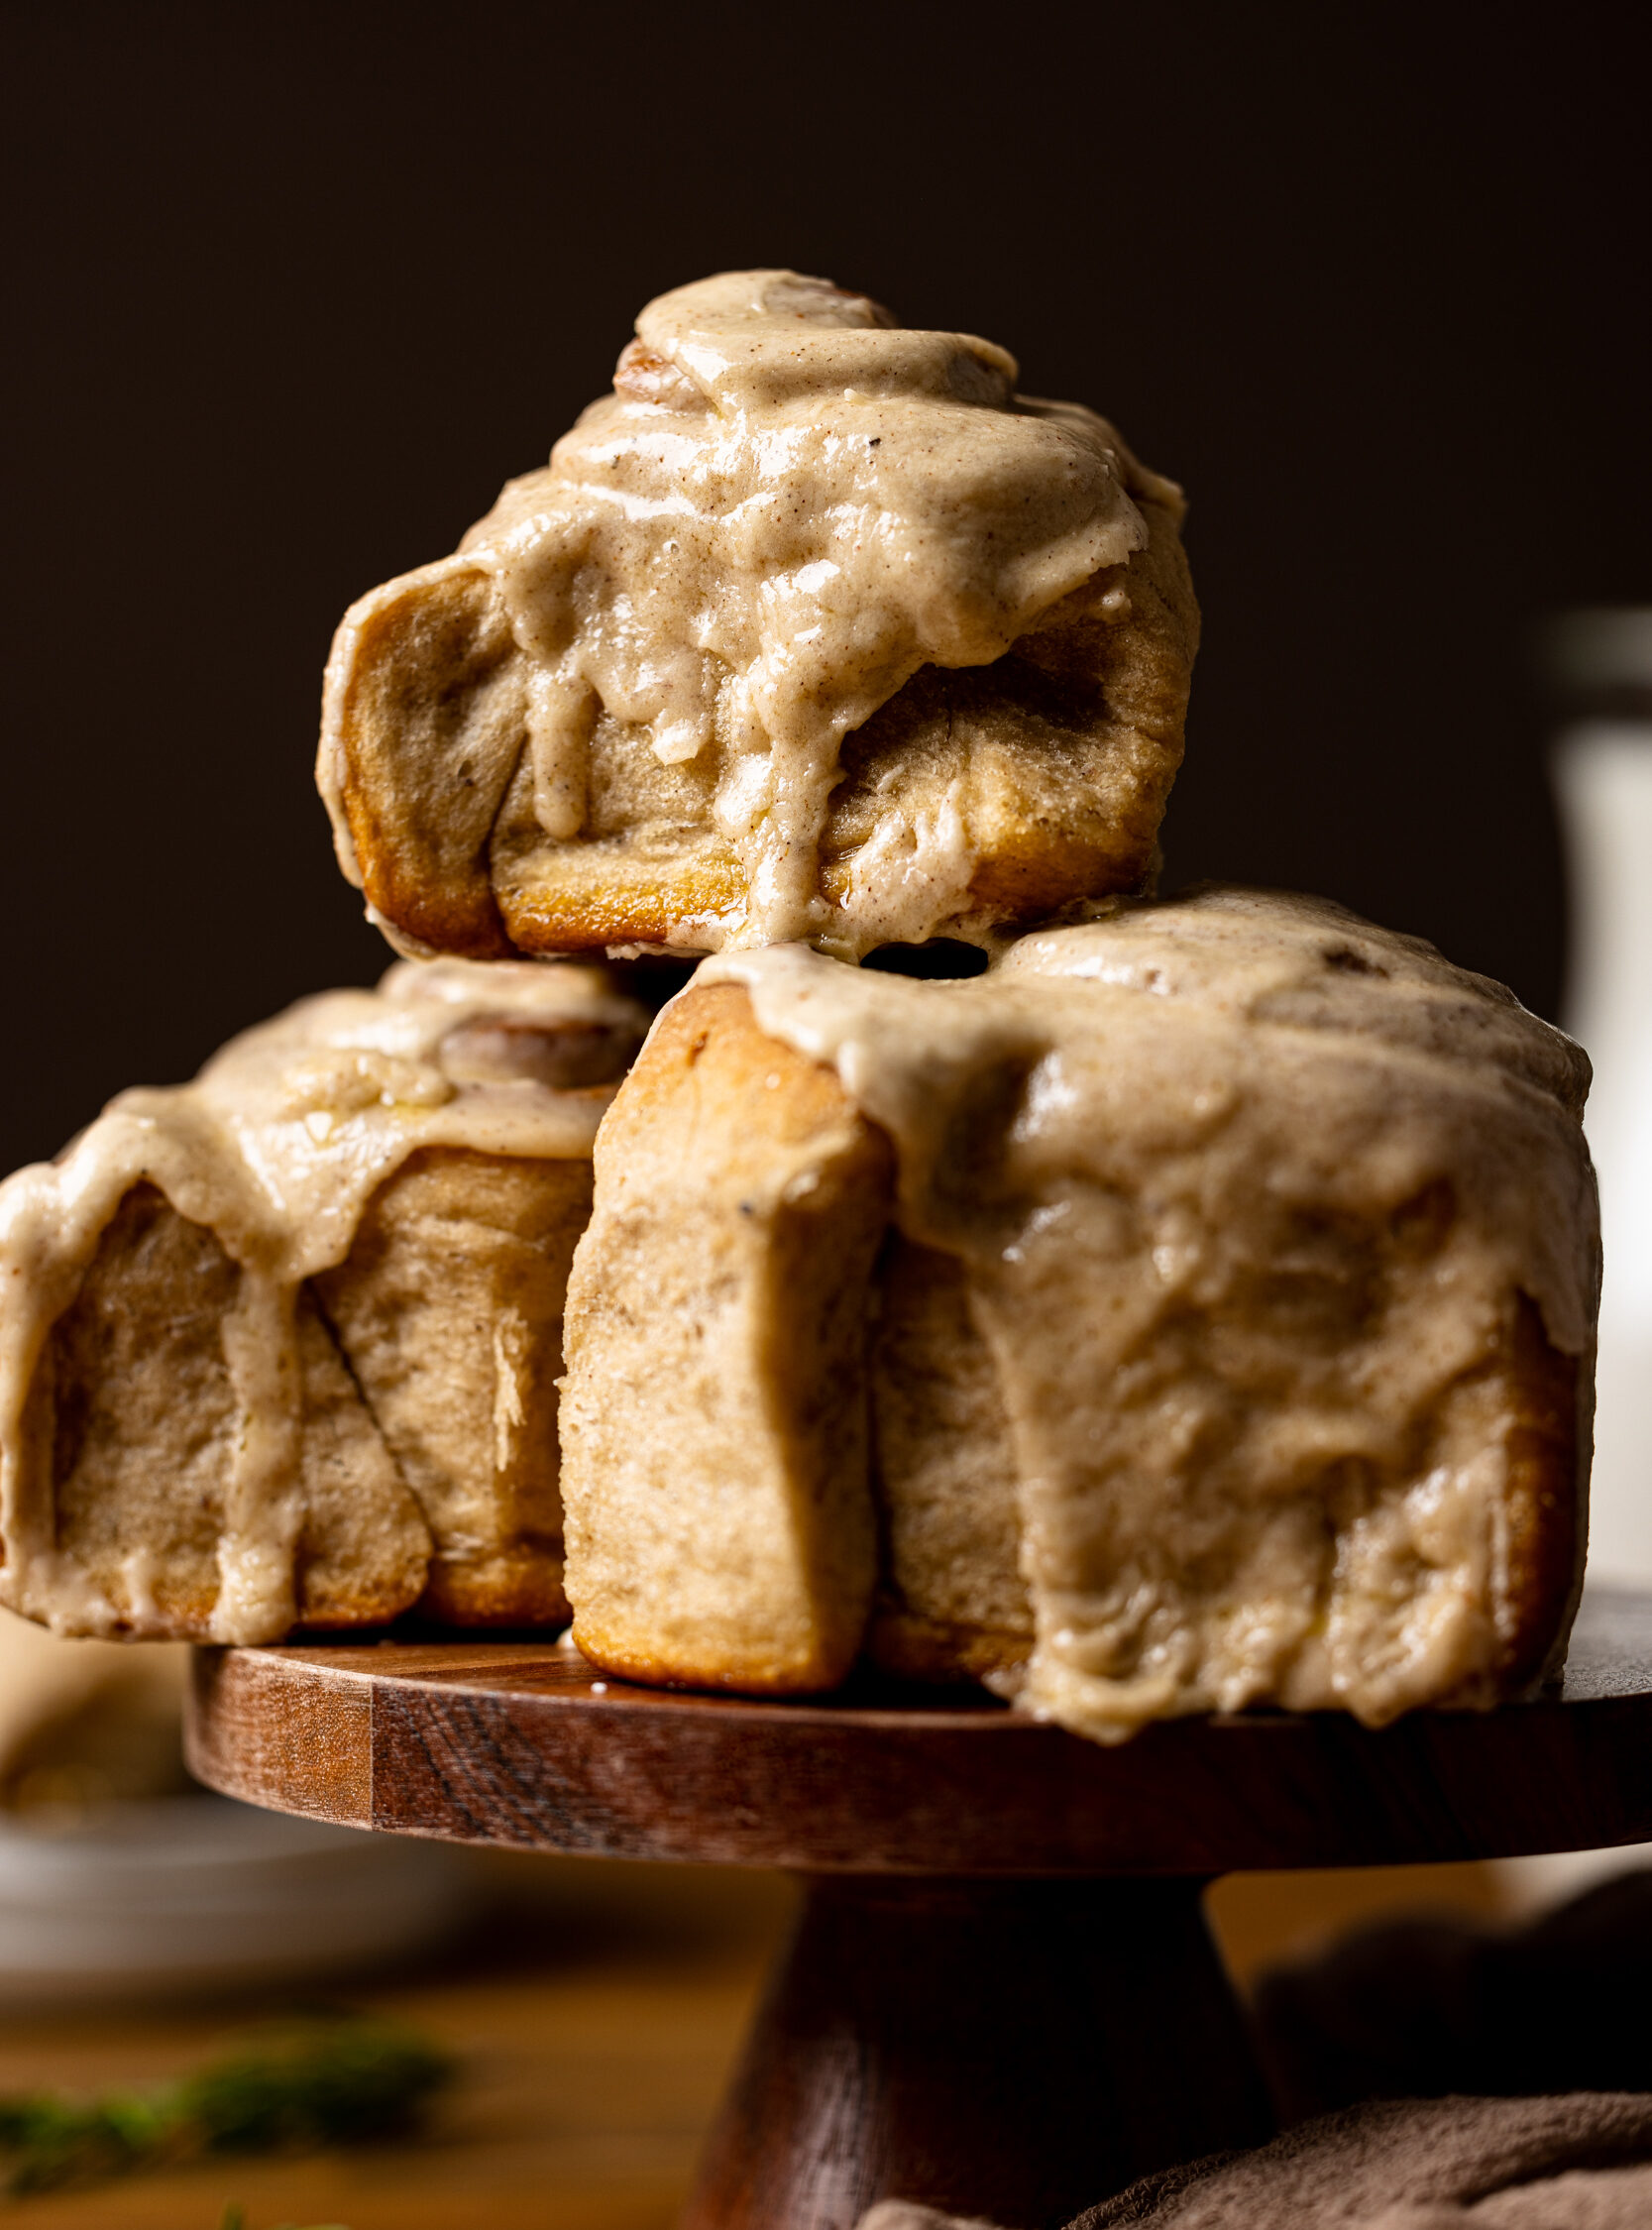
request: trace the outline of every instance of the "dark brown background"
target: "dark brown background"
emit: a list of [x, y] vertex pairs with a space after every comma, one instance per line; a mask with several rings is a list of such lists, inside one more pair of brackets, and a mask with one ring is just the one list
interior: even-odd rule
[[1578, 602], [1652, 597], [1644, 9], [1267, 4], [955, 8], [474, 7], [85, 6], [4, 10], [6, 586], [5, 801], [0, 869], [8, 973], [0, 1167], [53, 1150], [118, 1086], [186, 1074], [223, 1035], [310, 987], [374, 975], [384, 955], [335, 871], [309, 778], [319, 669], [332, 625], [352, 595], [450, 546], [506, 475], [532, 465], [606, 378], [639, 303], [719, 266], [785, 262], [871, 289], [913, 322], [970, 326], [1017, 348], [1030, 390], [1094, 401], [1193, 496], [1189, 539], [1207, 620], [1186, 767], [1166, 832], [1171, 882], [1218, 872], [1324, 890], [1506, 978], [1545, 1012], [1559, 997], [1563, 905], [1529, 637], [1542, 614]]

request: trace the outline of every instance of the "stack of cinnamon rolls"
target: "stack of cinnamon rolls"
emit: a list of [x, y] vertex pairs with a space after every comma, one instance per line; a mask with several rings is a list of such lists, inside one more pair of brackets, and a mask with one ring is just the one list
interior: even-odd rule
[[1181, 498], [1089, 409], [1019, 396], [1013, 358], [971, 335], [903, 329], [870, 299], [785, 272], [740, 272], [650, 303], [605, 396], [446, 558], [371, 593], [346, 615], [329, 662], [318, 772], [345, 870], [401, 955], [377, 991], [324, 993], [233, 1041], [190, 1085], [126, 1092], [58, 1159], [0, 1186], [0, 1602], [65, 1631], [256, 1641], [417, 1615], [458, 1626], [572, 1627], [587, 1658], [619, 1677], [758, 1695], [829, 1692], [860, 1659], [918, 1681], [975, 1681], [1101, 1741], [1174, 1715], [1266, 1704], [1386, 1721], [1418, 1705], [1486, 1706], [1529, 1691], [1561, 1658], [1581, 1577], [1598, 1242], [1580, 1051], [1494, 984], [1324, 901], [1221, 886], [1156, 899], [1158, 824], [1178, 765], [1198, 621], [1180, 542]]

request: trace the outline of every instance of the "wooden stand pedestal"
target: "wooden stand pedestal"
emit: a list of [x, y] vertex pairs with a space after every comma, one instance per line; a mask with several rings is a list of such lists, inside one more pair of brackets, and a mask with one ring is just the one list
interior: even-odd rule
[[878, 2196], [910, 2196], [1006, 2225], [1056, 2225], [1148, 2169], [1268, 2136], [1267, 2105], [1249, 2058], [1242, 2020], [1204, 1925], [1197, 1881], [1021, 1882], [814, 1878], [795, 1940], [756, 2021], [729, 2098], [710, 2142], [683, 2230], [849, 2224]]
[[196, 1652], [190, 1762], [206, 1784], [253, 1802], [362, 1827], [580, 1854], [791, 1867], [809, 1880], [801, 1926], [755, 2025], [685, 2218], [685, 2230], [847, 2230], [876, 2198], [896, 2195], [986, 2217], [1012, 2230], [1048, 2230], [1150, 2170], [1267, 2137], [1267, 2111], [1245, 2032], [1198, 1908], [1203, 1880], [1234, 1868], [1350, 1865], [1483, 1857], [1652, 1840], [1652, 1599], [1609, 1595], [1585, 1606], [1563, 1693], [1487, 1715], [1423, 1714], [1374, 1734], [1339, 1717], [1265, 1716], [1172, 1723], [1109, 1751], [982, 1702], [871, 1692], [801, 1706], [676, 1695], [602, 1680], [570, 1649], [541, 1643], [396, 1640]]

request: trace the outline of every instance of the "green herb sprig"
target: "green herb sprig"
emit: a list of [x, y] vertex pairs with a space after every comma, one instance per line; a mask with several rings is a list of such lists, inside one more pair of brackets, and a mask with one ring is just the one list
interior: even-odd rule
[[12, 2195], [97, 2182], [138, 2170], [205, 2155], [297, 2153], [381, 2139], [406, 2129], [453, 2071], [449, 2056], [416, 2034], [370, 2021], [343, 2018], [285, 2023], [258, 2032], [235, 2050], [190, 2076], [165, 2084], [81, 2098], [56, 2092], [0, 2097], [0, 2188]]

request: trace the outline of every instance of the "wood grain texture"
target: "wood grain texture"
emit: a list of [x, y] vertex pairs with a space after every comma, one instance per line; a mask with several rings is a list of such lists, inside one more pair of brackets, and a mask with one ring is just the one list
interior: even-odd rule
[[192, 1773], [208, 1786], [238, 1792], [244, 1783], [249, 1801], [342, 1825], [368, 1825], [372, 1811], [373, 1743], [371, 1691], [361, 1682], [339, 1682], [323, 1667], [273, 1661], [271, 1652], [202, 1647], [194, 1651], [186, 1710], [188, 1758]]
[[1592, 1847], [1652, 1840], [1652, 1599], [1611, 1593], [1589, 1601], [1560, 1694], [1487, 1714], [1421, 1713], [1376, 1733], [1339, 1715], [1259, 1714], [1157, 1725], [1121, 1748], [1103, 1749], [981, 1699], [869, 1687], [818, 1702], [757, 1702], [649, 1690], [599, 1677], [569, 1648], [538, 1642], [389, 1640], [199, 1651], [189, 1733], [192, 1769], [209, 1785], [249, 1801], [394, 1832], [580, 1854], [787, 1867], [805, 1871], [1001, 1876], [1213, 1874], [1238, 1869], [1435, 1861]]

